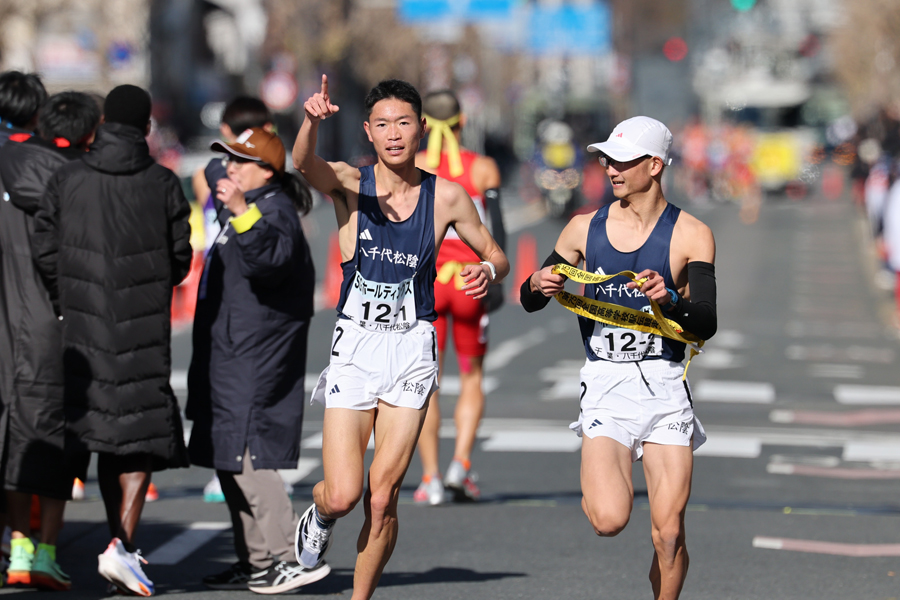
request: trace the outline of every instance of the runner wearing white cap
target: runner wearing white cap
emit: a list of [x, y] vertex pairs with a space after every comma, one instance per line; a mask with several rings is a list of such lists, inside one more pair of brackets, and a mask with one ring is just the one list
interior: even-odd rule
[[[693, 461], [692, 451], [705, 441], [705, 434], [694, 413], [684, 365], [685, 344], [669, 338], [580, 316], [579, 322], [587, 359], [581, 371], [581, 408], [578, 420], [570, 426], [582, 437], [582, 507], [598, 536], [615, 536], [627, 525], [633, 504], [632, 462], [642, 459], [650, 504], [654, 554], [649, 573], [655, 599], [679, 597], [689, 563], [685, 544], [684, 515], [690, 492]], [[710, 228], [665, 200], [661, 186], [662, 171], [670, 164], [671, 133], [665, 125], [649, 117], [635, 117], [618, 124], [607, 140], [587, 147], [600, 153], [600, 164], [605, 166], [617, 201], [590, 214], [575, 216], [565, 227], [544, 267], [530, 276], [521, 286], [521, 303], [527, 312], [539, 310], [564, 289], [565, 275], [554, 273], [554, 265], [578, 266], [583, 260], [585, 271], [607, 276], [630, 270], [638, 275], [633, 278], [622, 275], [585, 287], [586, 303], [615, 305], [607, 314], [651, 312], [653, 299], [667, 317], [698, 338], [706, 340], [716, 331], [714, 259], [716, 246]]]

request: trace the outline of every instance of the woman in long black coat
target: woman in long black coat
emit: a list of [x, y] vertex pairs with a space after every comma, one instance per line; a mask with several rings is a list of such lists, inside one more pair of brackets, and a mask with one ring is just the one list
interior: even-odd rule
[[251, 586], [271, 588], [278, 577], [281, 592], [311, 581], [309, 573], [295, 570], [293, 538], [297, 518], [276, 469], [297, 468], [303, 412], [307, 334], [313, 310], [314, 270], [297, 211], [307, 212], [310, 202], [309, 192], [294, 175], [284, 173], [285, 149], [278, 137], [258, 127], [242, 133], [234, 144], [214, 143], [213, 149], [228, 153], [227, 177], [209, 183], [220, 202], [223, 228], [209, 251], [200, 285], [193, 331], [194, 351], [188, 380], [189, 394], [186, 416], [194, 421], [188, 450], [193, 464], [216, 469], [232, 517], [238, 562], [226, 571], [203, 580], [211, 587], [247, 587], [252, 572], [266, 571], [268, 576], [254, 576]]

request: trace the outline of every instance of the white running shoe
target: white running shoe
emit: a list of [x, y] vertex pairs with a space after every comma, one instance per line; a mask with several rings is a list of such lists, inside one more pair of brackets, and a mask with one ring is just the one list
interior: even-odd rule
[[469, 502], [479, 500], [481, 494], [480, 490], [476, 484], [477, 478], [477, 474], [468, 469], [458, 460], [453, 460], [447, 470], [445, 476], [445, 486], [454, 494], [454, 501], [459, 502]]
[[212, 479], [205, 485], [203, 492], [204, 496], [204, 501], [207, 502], [216, 503], [225, 502], [224, 494], [222, 490], [220, 480], [214, 472]]
[[444, 486], [441, 477], [438, 475], [429, 476], [425, 475], [420, 484], [414, 493], [413, 499], [416, 504], [421, 505], [427, 504], [432, 506], [441, 505], [444, 501]]
[[119, 538], [113, 538], [104, 553], [98, 556], [99, 563], [98, 570], [99, 574], [122, 590], [141, 596], [151, 596], [154, 592], [154, 585], [143, 572], [141, 563], [147, 564], [146, 560], [141, 555], [139, 550], [132, 553], [127, 552], [123, 544]]
[[326, 528], [319, 527], [316, 517], [316, 505], [312, 504], [300, 518], [298, 524], [295, 537], [295, 551], [298, 563], [305, 569], [313, 570], [321, 564], [330, 547], [331, 537], [336, 521], [332, 521]]

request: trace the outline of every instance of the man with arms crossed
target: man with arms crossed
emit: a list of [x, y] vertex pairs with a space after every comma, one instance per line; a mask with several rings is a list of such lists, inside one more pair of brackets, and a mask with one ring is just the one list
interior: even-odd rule
[[368, 119], [363, 125], [379, 159], [375, 165], [358, 169], [342, 162], [327, 162], [314, 154], [319, 122], [340, 110], [329, 100], [327, 78], [323, 75], [321, 91], [305, 101], [306, 116], [292, 152], [294, 165], [314, 188], [332, 197], [338, 222], [343, 278], [329, 366], [320, 377], [312, 398], [326, 405], [323, 429], [323, 480], [313, 488], [314, 504], [302, 515], [297, 532], [297, 560], [306, 568], [315, 568], [327, 552], [335, 520], [349, 513], [363, 496], [364, 454], [374, 428], [375, 450], [364, 500], [365, 522], [358, 540], [353, 600], [370, 599], [397, 539], [397, 498], [425, 417], [428, 397], [436, 386], [437, 372], [434, 296], [435, 256], [450, 225], [484, 262], [467, 266], [461, 274], [473, 299], [484, 297], [489, 284], [499, 282], [509, 271], [508, 261], [481, 221], [474, 204], [461, 186], [416, 169], [415, 156], [424, 133], [420, 95], [408, 82], [385, 80], [370, 91], [365, 101]]
[[[598, 536], [615, 536], [626, 527], [633, 504], [632, 462], [642, 458], [649, 496], [654, 554], [649, 571], [655, 600], [679, 598], [689, 563], [685, 542], [684, 515], [691, 485], [693, 451], [705, 441], [704, 430], [694, 415], [689, 387], [684, 372], [685, 344], [665, 337], [578, 317], [588, 361], [581, 371], [581, 413], [571, 428], [583, 437], [581, 475], [582, 507]], [[716, 331], [714, 259], [715, 243], [710, 228], [665, 200], [661, 186], [662, 173], [669, 162], [672, 135], [663, 123], [647, 117], [635, 117], [618, 124], [607, 141], [587, 147], [599, 151], [617, 201], [592, 213], [573, 217], [564, 229], [544, 266], [521, 285], [521, 303], [528, 313], [543, 308], [564, 286], [565, 276], [553, 273], [553, 265], [564, 263], [575, 266], [584, 261], [586, 271], [608, 276], [627, 270], [637, 273], [637, 283], [624, 276], [584, 287], [587, 298], [650, 313], [649, 298], [657, 302], [665, 315], [702, 340], [710, 338]]]

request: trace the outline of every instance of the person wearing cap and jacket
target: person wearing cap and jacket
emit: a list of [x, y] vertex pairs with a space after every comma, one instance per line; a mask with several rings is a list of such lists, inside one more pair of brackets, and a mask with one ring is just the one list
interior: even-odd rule
[[[618, 124], [607, 141], [587, 146], [599, 153], [617, 201], [594, 212], [573, 217], [559, 237], [553, 253], [539, 270], [522, 283], [520, 298], [527, 313], [542, 309], [554, 295], [566, 306], [563, 271], [582, 279], [594, 273], [612, 278], [585, 285], [585, 297], [568, 304], [577, 314], [587, 359], [582, 370], [579, 419], [570, 426], [582, 439], [581, 487], [583, 509], [597, 536], [615, 536], [626, 527], [633, 505], [632, 462], [642, 459], [650, 502], [652, 544], [655, 550], [649, 573], [655, 599], [679, 597], [688, 567], [684, 525], [685, 508], [690, 494], [694, 450], [706, 441], [704, 430], [694, 414], [684, 361], [686, 343], [634, 328], [633, 322], [652, 310], [651, 299], [660, 307], [665, 317], [678, 323], [696, 341], [709, 339], [716, 332], [715, 243], [710, 227], [666, 201], [661, 185], [662, 172], [670, 163], [671, 134], [664, 124], [648, 117], [635, 117]], [[605, 322], [589, 318], [601, 311], [609, 317]], [[583, 261], [585, 274], [572, 270]], [[635, 272], [634, 279], [622, 272]], [[590, 307], [579, 313], [577, 306]]]
[[312, 195], [294, 174], [285, 172], [285, 149], [279, 138], [261, 127], [242, 131], [233, 143], [213, 142], [211, 149], [227, 154], [227, 177], [211, 183], [217, 199], [223, 204], [220, 222], [224, 225], [208, 253], [199, 288], [193, 332], [193, 355], [188, 377], [187, 418], [194, 420], [189, 447], [192, 464], [216, 469], [232, 519], [237, 562], [223, 572], [203, 579], [211, 589], [249, 589], [263, 593], [281, 593], [322, 578], [331, 570], [326, 564], [311, 572], [298, 568], [293, 551], [294, 533], [298, 519], [276, 469], [296, 469], [299, 454], [305, 391], [304, 387], [308, 329], [313, 312], [314, 268], [297, 211], [308, 212]]

